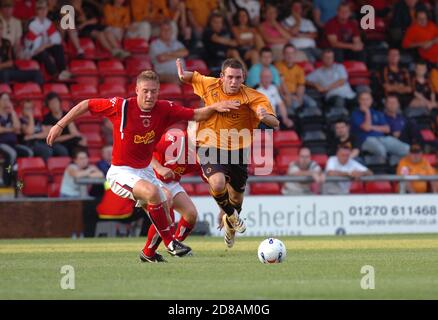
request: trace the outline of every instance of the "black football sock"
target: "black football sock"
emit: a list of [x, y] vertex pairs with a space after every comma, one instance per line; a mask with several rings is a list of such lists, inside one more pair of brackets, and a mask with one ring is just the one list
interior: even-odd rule
[[210, 187], [210, 193], [213, 197], [221, 209], [229, 216], [231, 216], [234, 212], [234, 207], [230, 204], [228, 191], [225, 187], [222, 191], [215, 193]]

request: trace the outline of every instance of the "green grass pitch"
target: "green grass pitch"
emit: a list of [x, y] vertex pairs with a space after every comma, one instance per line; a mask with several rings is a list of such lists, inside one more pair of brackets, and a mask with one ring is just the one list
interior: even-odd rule
[[[283, 264], [269, 265], [261, 264], [257, 258], [257, 248], [262, 238], [238, 238], [233, 249], [227, 250], [222, 238], [202, 237], [190, 237], [185, 241], [195, 252], [192, 257], [174, 258], [165, 253], [168, 263], [164, 264], [139, 263], [138, 254], [143, 245], [143, 238], [89, 239], [72, 240], [65, 239], [0, 240], [0, 299], [438, 299], [438, 234], [419, 235], [352, 236], [324, 237], [279, 237], [287, 247], [287, 259]], [[60, 272], [62, 265], [73, 265], [75, 273], [75, 290], [64, 290], [59, 286], [63, 276]], [[365, 265], [373, 265], [375, 273], [375, 290], [363, 290], [360, 285], [363, 275], [360, 268]]]

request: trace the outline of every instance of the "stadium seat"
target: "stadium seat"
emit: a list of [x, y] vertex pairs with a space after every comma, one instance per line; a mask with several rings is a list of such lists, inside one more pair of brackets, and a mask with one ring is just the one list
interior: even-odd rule
[[132, 58], [126, 59], [125, 63], [125, 67], [127, 75], [130, 77], [137, 77], [137, 75], [141, 72], [145, 70], [150, 70], [152, 69], [152, 65], [150, 60], [148, 59], [139, 59], [134, 57]]
[[421, 134], [424, 140], [424, 141], [429, 142], [435, 141], [436, 140], [436, 136], [435, 135], [431, 130], [425, 129], [423, 130], [421, 130]]
[[185, 99], [189, 101], [193, 100], [200, 99], [199, 96], [198, 96], [194, 93], [193, 86], [189, 84], [183, 83], [181, 87], [182, 91], [182, 93]]
[[390, 182], [386, 181], [378, 181], [374, 182], [366, 182], [365, 185], [365, 193], [378, 194], [382, 194], [393, 193], [393, 188]]
[[[80, 46], [84, 51], [84, 58], [87, 59], [96, 59], [97, 57], [96, 47], [92, 39], [87, 37], [82, 37], [80, 38], [79, 39]], [[71, 41], [69, 41], [67, 47], [68, 52], [70, 56], [72, 58], [76, 57], [78, 53], [77, 52], [74, 46]]]
[[206, 196], [210, 195], [209, 190], [210, 187], [209, 186], [207, 183], [198, 183], [194, 184], [194, 195], [201, 196]]
[[135, 54], [136, 53], [144, 53], [144, 54], [148, 52], [148, 44], [144, 39], [140, 38], [125, 38], [123, 41], [123, 46], [124, 50], [128, 51]]
[[86, 84], [97, 88], [100, 83], [99, 77], [96, 75], [86, 75], [84, 76], [75, 76], [75, 81], [79, 84]]
[[302, 62], [297, 62], [298, 65], [302, 67], [306, 75], [314, 71], [315, 69], [315, 68], [312, 63], [311, 63], [307, 61], [300, 61]]
[[191, 196], [195, 194], [195, 189], [193, 185], [194, 184], [188, 183], [181, 183], [181, 185], [187, 193], [187, 194]]
[[26, 82], [24, 83], [15, 83], [13, 86], [14, 95], [17, 100], [29, 99], [33, 100], [38, 99], [42, 99], [43, 97], [41, 87], [36, 83], [30, 82]]
[[85, 99], [94, 98], [98, 96], [98, 91], [96, 87], [88, 84], [72, 84], [70, 88], [70, 90], [73, 94], [73, 99], [76, 101]]
[[343, 64], [348, 74], [349, 78], [360, 77], [369, 77], [369, 72], [367, 67], [365, 63], [360, 61], [348, 60], [350, 61], [344, 61]]
[[353, 194], [362, 194], [364, 193], [364, 189], [363, 184], [361, 181], [353, 181], [351, 184], [350, 189], [350, 193]]
[[312, 160], [313, 160], [323, 169], [324, 169], [327, 162], [328, 158], [327, 154], [312, 154]]
[[197, 71], [201, 74], [204, 75], [208, 75], [210, 74], [210, 70], [208, 69], [207, 65], [204, 60], [198, 59], [187, 59], [186, 61], [185, 59], [186, 70], [189, 71]]
[[298, 157], [299, 152], [299, 148], [295, 147], [285, 146], [287, 147], [280, 147], [276, 149], [277, 155], [292, 155]]
[[21, 191], [24, 196], [48, 196], [48, 173], [47, 168], [43, 159], [38, 157], [33, 157], [29, 158], [17, 158], [18, 172], [18, 178], [22, 185]]
[[60, 196], [60, 192], [61, 184], [60, 182], [53, 182], [49, 184], [48, 193], [48, 197], [51, 198], [57, 198]]
[[279, 183], [273, 182], [265, 182], [261, 183], [251, 183], [250, 186], [250, 194], [255, 195], [277, 195], [281, 194], [281, 188]]
[[43, 85], [43, 93], [45, 97], [48, 93], [53, 92], [57, 93], [60, 97], [62, 99], [71, 99], [71, 95], [67, 86], [68, 85], [66, 85], [62, 83], [47, 83]]
[[103, 144], [103, 140], [101, 134], [100, 136], [100, 132], [82, 132], [82, 135], [86, 138], [87, 142], [87, 146], [90, 148], [94, 147], [95, 148], [102, 148]]
[[287, 154], [281, 154], [277, 155], [275, 164], [277, 171], [281, 174], [283, 174], [287, 172], [290, 163], [291, 163], [297, 160], [298, 158], [298, 156], [297, 155]]
[[110, 76], [126, 76], [127, 74], [125, 69], [124, 66], [120, 60], [112, 59], [110, 60], [105, 60], [99, 61], [97, 66], [98, 68], [98, 72], [101, 77]]
[[160, 99], [166, 99], [170, 100], [179, 99], [185, 98], [183, 96], [181, 87], [177, 84], [171, 83], [161, 83], [160, 87], [159, 98]]
[[295, 131], [275, 131], [273, 136], [274, 146], [276, 148], [282, 146], [282, 147], [287, 146], [298, 146], [302, 145], [300, 139]]
[[70, 72], [75, 75], [88, 75], [86, 76], [94, 75], [98, 75], [98, 70], [96, 65], [94, 61], [90, 60], [72, 60], [70, 63]]
[[435, 167], [437, 164], [437, 155], [435, 154], [424, 154], [424, 156], [429, 163], [430, 163], [432, 167]]
[[135, 96], [136, 94], [135, 90], [136, 88], [136, 83], [130, 83], [132, 84], [128, 84], [126, 88], [127, 88], [127, 96], [132, 97], [130, 96]]
[[24, 60], [18, 59], [13, 61], [16, 67], [20, 70], [28, 71], [29, 70], [40, 70], [40, 66], [38, 62], [34, 60]]
[[386, 39], [387, 31], [387, 27], [384, 19], [380, 17], [375, 17], [375, 22], [374, 29], [365, 29], [365, 36], [368, 41], [385, 41]]
[[66, 168], [72, 161], [73, 160], [69, 157], [50, 157], [47, 162], [47, 166], [49, 174], [50, 174], [52, 183], [61, 183]]
[[12, 99], [13, 97], [13, 92], [9, 84], [4, 83], [0, 83], [0, 92], [4, 93], [8, 93], [11, 97]]
[[99, 86], [99, 93], [100, 97], [105, 98], [111, 98], [117, 96], [124, 97], [126, 94], [126, 90], [125, 86], [119, 84], [113, 83], [104, 83], [100, 85]]

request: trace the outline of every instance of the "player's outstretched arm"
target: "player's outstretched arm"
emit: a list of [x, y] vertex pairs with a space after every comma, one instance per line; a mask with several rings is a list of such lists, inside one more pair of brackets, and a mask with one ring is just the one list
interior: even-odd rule
[[78, 117], [88, 111], [88, 100], [84, 100], [71, 109], [65, 116], [58, 121], [56, 125], [52, 126], [48, 134], [46, 141], [49, 146], [53, 146], [52, 145], [56, 139], [56, 138], [60, 136], [63, 130], [67, 126]]
[[214, 112], [230, 112], [231, 110], [235, 110], [239, 108], [240, 102], [238, 101], [221, 101], [223, 102], [218, 102], [208, 106], [199, 109], [195, 109], [194, 116], [193, 120], [197, 121], [201, 121], [206, 120], [212, 116]]
[[261, 122], [262, 122], [268, 126], [274, 128], [274, 129], [278, 129], [280, 124], [279, 120], [274, 116], [273, 115], [268, 113], [264, 107], [260, 106], [257, 109], [257, 115]]
[[178, 74], [180, 81], [187, 83], [191, 83], [193, 74], [193, 72], [187, 71], [185, 71], [183, 67], [182, 60], [177, 58], [176, 63]]

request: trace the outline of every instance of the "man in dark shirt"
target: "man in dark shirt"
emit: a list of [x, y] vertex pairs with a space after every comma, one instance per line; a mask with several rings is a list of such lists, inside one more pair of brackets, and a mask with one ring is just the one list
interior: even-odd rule
[[346, 120], [342, 119], [335, 123], [335, 136], [333, 140], [331, 140], [329, 154], [330, 156], [335, 155], [340, 145], [348, 146], [352, 150], [349, 158], [356, 158], [359, 156], [360, 152], [356, 139], [350, 132], [350, 127]]

